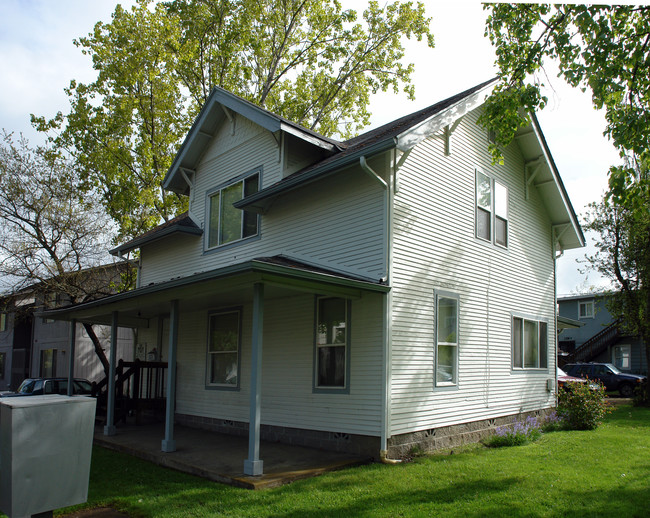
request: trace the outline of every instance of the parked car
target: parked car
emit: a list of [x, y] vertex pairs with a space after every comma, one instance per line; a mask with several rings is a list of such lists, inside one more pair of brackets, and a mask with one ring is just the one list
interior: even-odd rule
[[572, 383], [586, 383], [587, 380], [579, 377], [571, 376], [564, 372], [561, 368], [557, 367], [557, 378], [558, 390], [568, 390], [569, 385]]
[[[39, 395], [56, 394], [67, 395], [68, 378], [27, 378], [21, 384], [16, 392], [5, 392], [0, 394], [0, 397], [15, 397]], [[73, 381], [73, 393], [76, 395], [91, 395], [92, 391], [92, 385], [88, 380], [76, 378]]]
[[565, 371], [570, 375], [601, 382], [607, 391], [614, 391], [618, 390], [622, 397], [630, 397], [634, 394], [634, 389], [646, 379], [646, 377], [633, 374], [623, 373], [613, 365], [609, 363], [577, 363], [565, 365]]

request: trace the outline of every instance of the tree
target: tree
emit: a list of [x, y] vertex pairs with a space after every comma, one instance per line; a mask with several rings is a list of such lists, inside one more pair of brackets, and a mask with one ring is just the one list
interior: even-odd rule
[[412, 99], [414, 90], [409, 80], [413, 65], [403, 65], [403, 38], [427, 39], [429, 46], [434, 45], [422, 4], [395, 2], [380, 9], [376, 1], [370, 1], [360, 24], [354, 10], [343, 10], [338, 0], [177, 0], [152, 6], [149, 0], [140, 0], [129, 12], [117, 6], [110, 24], [98, 23], [92, 34], [75, 42], [91, 58], [99, 76], [93, 84], [72, 83], [67, 90], [71, 103], [70, 113], [64, 117], [60, 112], [54, 119], [32, 118], [39, 130], [59, 132], [51, 138], [57, 145], [73, 153], [89, 186], [101, 189], [106, 210], [119, 225], [119, 239], [137, 235], [186, 208], [186, 199], [161, 192], [160, 184], [189, 125], [214, 86], [220, 86], [286, 118], [328, 135], [339, 134], [346, 137], [369, 123], [369, 94], [401, 87]]
[[[546, 99], [541, 92], [545, 80], [545, 60], [554, 60], [559, 68], [559, 74], [569, 85], [591, 91], [594, 108], [605, 110], [606, 120], [605, 135], [610, 138], [620, 153], [624, 165], [609, 167], [609, 191], [600, 203], [592, 205], [588, 228], [599, 234], [596, 254], [589, 258], [591, 265], [613, 281], [619, 293], [612, 308], [615, 317], [622, 317], [627, 329], [640, 335], [646, 343], [646, 356], [650, 359], [650, 56], [650, 6], [529, 5], [491, 4], [485, 7], [489, 12], [486, 24], [486, 33], [496, 48], [499, 71], [499, 82], [492, 97], [488, 100], [481, 122], [495, 131], [499, 145], [506, 145], [513, 139], [517, 128], [526, 123], [526, 113], [544, 107]], [[499, 146], [493, 146], [494, 158], [499, 159]]]
[[[123, 282], [131, 283], [132, 268], [119, 268], [118, 273], [125, 274], [120, 282], [109, 283], [115, 271], [100, 267], [106, 258], [106, 249], [111, 236], [107, 229], [111, 227], [109, 218], [96, 202], [92, 193], [78, 190], [79, 175], [75, 166], [50, 149], [30, 147], [28, 142], [22, 138], [15, 142], [12, 135], [5, 132], [0, 144], [0, 276], [10, 281], [14, 291], [35, 287], [42, 294], [64, 294], [72, 303], [82, 302], [114, 293]], [[102, 362], [107, 368], [107, 362], [98, 339], [90, 325], [84, 325]]]

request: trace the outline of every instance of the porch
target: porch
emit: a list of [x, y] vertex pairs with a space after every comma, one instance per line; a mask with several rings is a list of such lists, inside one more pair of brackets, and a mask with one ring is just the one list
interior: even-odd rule
[[169, 453], [162, 452], [160, 446], [165, 429], [163, 424], [136, 425], [119, 426], [117, 434], [106, 436], [102, 427], [96, 427], [94, 441], [96, 445], [138, 457], [153, 463], [218, 482], [248, 489], [268, 489], [325, 473], [369, 462], [369, 459], [353, 455], [265, 441], [260, 441], [260, 450], [264, 460], [264, 474], [260, 476], [248, 476], [243, 473], [242, 462], [248, 451], [248, 438], [229, 435], [181, 426], [175, 426], [176, 451]]

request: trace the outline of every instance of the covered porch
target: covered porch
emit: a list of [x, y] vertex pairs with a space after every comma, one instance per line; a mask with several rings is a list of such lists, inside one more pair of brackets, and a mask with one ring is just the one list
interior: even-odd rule
[[[108, 324], [113, 328], [112, 340], [116, 340], [117, 326], [135, 327], [164, 340], [168, 367], [165, 396], [165, 424], [158, 429], [147, 427], [148, 435], [115, 425], [115, 390], [116, 368], [115, 347], [111, 346], [107, 417], [99, 442], [118, 446], [128, 444], [131, 452], [148, 452], [149, 459], [164, 465], [171, 465], [188, 456], [200, 459], [207, 478], [237, 480], [253, 476], [265, 481], [284, 471], [299, 472], [309, 467], [299, 463], [289, 470], [282, 467], [283, 445], [262, 442], [260, 431], [264, 417], [262, 402], [262, 356], [265, 349], [265, 312], [278, 314], [278, 306], [288, 299], [302, 297], [313, 302], [316, 297], [340, 297], [354, 302], [371, 295], [381, 314], [380, 297], [390, 290], [382, 283], [324, 270], [276, 256], [258, 259], [145, 287], [80, 305], [48, 311], [46, 317], [82, 322]], [[205, 319], [214, 308], [245, 308], [246, 318], [240, 318], [247, 337], [238, 358], [237, 386], [224, 392], [202, 384], [208, 358], [196, 356], [200, 346], [197, 340], [206, 341]], [[188, 407], [192, 398], [205, 398], [201, 403], [238, 396], [248, 417], [238, 418], [247, 424], [247, 438], [223, 436], [230, 440], [209, 441], [213, 454], [200, 454], [200, 440], [184, 439], [200, 431], [177, 426], [177, 394], [183, 390], [183, 403]], [[370, 415], [368, 409], [356, 406], [347, 386], [347, 404], [360, 409], [357, 413], [369, 415], [376, 424], [372, 433], [379, 440], [385, 408], [380, 410], [385, 400], [379, 376], [373, 398], [377, 404]], [[386, 365], [386, 334], [379, 330], [367, 347], [379, 362], [376, 366]], [[292, 352], [283, 341], [278, 342], [276, 325], [273, 365], [277, 365], [278, 355], [287, 350], [284, 363], [292, 364]], [[189, 330], [193, 334], [192, 364], [178, 362], [179, 349], [183, 353]], [[300, 342], [311, 351], [312, 341], [305, 333], [313, 334], [313, 310], [303, 309], [311, 322]], [[300, 428], [300, 411], [291, 406], [294, 401], [286, 398], [286, 412], [294, 412], [297, 422], [278, 425]], [[323, 461], [328, 458], [349, 462], [351, 456], [319, 451]], [[304, 384], [304, 401], [311, 402], [313, 387]], [[332, 409], [331, 394], [317, 395]], [[267, 375], [267, 387], [278, 382]], [[168, 329], [163, 332], [162, 319], [169, 322]], [[228, 420], [234, 417], [215, 415], [220, 419]], [[238, 469], [233, 468], [234, 459], [239, 459]], [[303, 367], [303, 384], [308, 373]], [[274, 319], [267, 319], [272, 328]], [[224, 464], [219, 459], [230, 459]], [[159, 434], [155, 442], [156, 429]]]

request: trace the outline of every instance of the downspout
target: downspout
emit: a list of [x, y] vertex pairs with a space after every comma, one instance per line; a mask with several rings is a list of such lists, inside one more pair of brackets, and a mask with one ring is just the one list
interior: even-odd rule
[[[392, 302], [392, 292], [390, 291], [384, 295], [382, 300], [383, 320], [384, 324], [383, 333], [382, 361], [383, 369], [381, 425], [380, 450], [380, 461], [385, 464], [399, 464], [401, 460], [388, 458], [387, 440], [390, 433], [390, 390], [391, 368], [392, 320], [391, 314]], [[368, 165], [365, 156], [360, 156], [360, 168], [373, 178], [383, 187], [386, 209], [386, 216], [383, 240], [385, 253], [385, 275], [383, 281], [390, 286], [392, 269], [393, 207], [393, 181], [394, 175], [389, 174], [386, 181], [382, 178]], [[396, 167], [394, 151], [392, 158], [394, 170]]]

